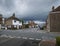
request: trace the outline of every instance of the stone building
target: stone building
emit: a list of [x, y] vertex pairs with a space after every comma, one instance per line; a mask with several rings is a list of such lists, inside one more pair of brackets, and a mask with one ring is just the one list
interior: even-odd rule
[[51, 32], [60, 32], [60, 7], [59, 5], [56, 9], [53, 5], [52, 10], [49, 14], [47, 20], [47, 21], [46, 25], [48, 26], [46, 26], [48, 31]]

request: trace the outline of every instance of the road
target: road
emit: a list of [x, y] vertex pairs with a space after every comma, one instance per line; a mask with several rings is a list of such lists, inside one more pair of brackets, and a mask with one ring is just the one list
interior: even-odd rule
[[[29, 29], [14, 30], [4, 30], [0, 31], [0, 46], [36, 46], [39, 45], [35, 43], [42, 41], [40, 40], [43, 39], [54, 40], [56, 36], [60, 36], [60, 33], [47, 33], [46, 31], [42, 30], [39, 31], [37, 28], [31, 28]], [[32, 42], [36, 42], [34, 43], [32, 45]]]
[[52, 39], [56, 37], [56, 36], [60, 36], [60, 33], [46, 33], [48, 32], [40, 33], [44, 31], [43, 30], [39, 32], [39, 30], [38, 32], [36, 28], [31, 28], [33, 29], [25, 29], [21, 30], [23, 29], [19, 30], [8, 30], [0, 31], [1, 36], [5, 36], [18, 37], [24, 37], [37, 39], [42, 39], [43, 37], [49, 39], [51, 38]]
[[[4, 42], [0, 42], [0, 46], [38, 46], [40, 41], [31, 40], [25, 39], [27, 40], [23, 39], [11, 38], [5, 38], [5, 41]], [[1, 41], [1, 37], [0, 39]], [[3, 41], [3, 38], [2, 39]]]

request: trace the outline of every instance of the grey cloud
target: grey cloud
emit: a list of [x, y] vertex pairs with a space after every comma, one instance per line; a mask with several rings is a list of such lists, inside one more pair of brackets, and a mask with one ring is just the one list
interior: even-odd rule
[[[59, 3], [60, 0], [0, 0], [0, 13], [4, 14], [5, 16], [9, 16], [7, 15], [11, 16], [13, 12], [14, 13], [15, 12], [17, 16], [22, 17], [26, 17], [32, 15], [30, 16], [35, 15], [37, 15], [40, 17], [42, 14], [43, 16], [45, 15], [41, 13], [46, 13], [45, 17], [47, 14], [48, 16], [48, 12], [52, 9], [51, 8], [54, 4], [56, 7], [57, 3], [59, 6], [60, 1]], [[38, 15], [38, 14], [39, 14], [40, 15]]]

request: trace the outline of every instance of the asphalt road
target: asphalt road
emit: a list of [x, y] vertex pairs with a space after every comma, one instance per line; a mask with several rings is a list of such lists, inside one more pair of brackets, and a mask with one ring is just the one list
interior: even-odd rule
[[[45, 40], [45, 38], [49, 39], [53, 39], [57, 36], [60, 36], [60, 33], [50, 33], [44, 32], [43, 34], [43, 30], [39, 31], [38, 30], [37, 28], [30, 28], [32, 29], [27, 29], [15, 30], [4, 30], [0, 31], [1, 38], [2, 36], [5, 37], [3, 36], [15, 37], [20, 37], [25, 38], [23, 37], [28, 38], [40, 39], [44, 38]], [[41, 32], [42, 32], [42, 33], [41, 34]]]
[[38, 44], [36, 43], [40, 42], [41, 38], [42, 39], [54, 40], [56, 36], [60, 36], [60, 33], [47, 33], [46, 31], [42, 30], [39, 31], [37, 28], [29, 28], [31, 29], [27, 29], [15, 30], [1, 30], [0, 33], [0, 46], [38, 46]]
[[[23, 39], [11, 38], [5, 38], [5, 41], [4, 42], [0, 42], [0, 46], [38, 46], [40, 41], [31, 40], [25, 39], [27, 40]], [[0, 39], [1, 41], [1, 37]], [[2, 39], [3, 41], [3, 38]]]

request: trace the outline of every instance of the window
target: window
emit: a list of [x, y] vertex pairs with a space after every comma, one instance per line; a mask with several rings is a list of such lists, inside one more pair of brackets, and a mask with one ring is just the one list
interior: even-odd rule
[[16, 20], [13, 21], [16, 22]]

